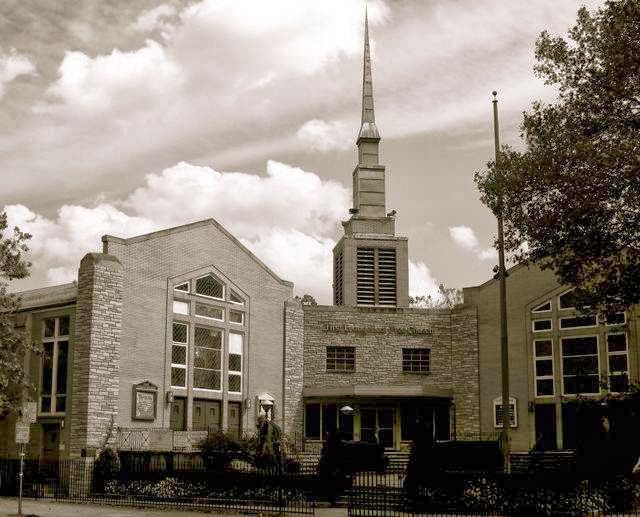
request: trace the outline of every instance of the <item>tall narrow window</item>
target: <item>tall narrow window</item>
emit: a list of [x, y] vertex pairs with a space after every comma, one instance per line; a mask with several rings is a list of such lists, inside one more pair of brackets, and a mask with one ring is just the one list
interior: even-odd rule
[[357, 248], [357, 272], [356, 276], [357, 290], [357, 303], [360, 305], [375, 305], [376, 301], [375, 292], [375, 249], [371, 248]]
[[544, 340], [534, 340], [534, 363], [535, 388], [537, 397], [548, 396], [554, 396], [553, 353], [552, 339]]
[[42, 338], [43, 350], [40, 392], [40, 413], [65, 413], [67, 404], [67, 390], [70, 316], [62, 316], [51, 318], [45, 318], [42, 323]]
[[563, 390], [564, 394], [596, 394], [600, 393], [599, 374], [598, 343], [598, 336], [586, 336], [584, 337], [578, 337], [562, 338], [562, 356]]
[[228, 391], [239, 393], [242, 391], [242, 361], [243, 335], [238, 333], [230, 332], [229, 335], [229, 351], [228, 374]]
[[609, 388], [611, 392], [624, 392], [628, 390], [629, 385], [628, 354], [627, 339], [625, 333], [612, 333], [607, 335], [607, 346], [609, 377]]
[[187, 359], [188, 329], [187, 324], [177, 323], [173, 323], [172, 330], [171, 365], [171, 386], [178, 388], [186, 388], [186, 383]]
[[193, 384], [194, 388], [214, 390], [220, 390], [221, 372], [222, 331], [204, 327], [195, 326], [194, 343], [194, 363]]
[[378, 304], [383, 305], [396, 306], [396, 249], [378, 249]]

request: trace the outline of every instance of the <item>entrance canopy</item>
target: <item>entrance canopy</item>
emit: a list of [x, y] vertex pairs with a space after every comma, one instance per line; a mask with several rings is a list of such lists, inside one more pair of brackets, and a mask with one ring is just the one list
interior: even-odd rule
[[443, 389], [435, 387], [423, 385], [392, 385], [354, 384], [356, 385], [334, 386], [312, 386], [303, 388], [303, 397], [416, 397], [453, 398], [453, 391], [450, 389]]

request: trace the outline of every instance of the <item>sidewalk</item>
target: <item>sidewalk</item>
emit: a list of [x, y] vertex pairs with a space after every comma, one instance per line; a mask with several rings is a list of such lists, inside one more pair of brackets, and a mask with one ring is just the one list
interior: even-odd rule
[[[158, 508], [139, 508], [132, 506], [117, 506], [104, 504], [86, 503], [70, 503], [44, 499], [23, 499], [22, 512], [24, 516], [35, 515], [39, 517], [154, 517], [201, 517], [205, 515], [210, 515], [216, 517], [237, 517], [241, 515], [257, 515], [254, 513], [218, 513], [214, 511], [194, 511]], [[0, 497], [0, 517], [17, 514], [17, 498]]]

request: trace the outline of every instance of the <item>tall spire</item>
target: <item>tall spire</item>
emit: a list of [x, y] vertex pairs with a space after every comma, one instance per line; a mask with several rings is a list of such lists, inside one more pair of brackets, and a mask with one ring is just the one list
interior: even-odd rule
[[380, 136], [375, 121], [374, 107], [372, 85], [372, 80], [368, 23], [368, 14], [366, 9], [365, 11], [364, 51], [363, 76], [362, 101], [362, 115], [360, 132], [359, 132], [357, 145], [360, 147], [361, 139], [374, 140], [380, 140]]

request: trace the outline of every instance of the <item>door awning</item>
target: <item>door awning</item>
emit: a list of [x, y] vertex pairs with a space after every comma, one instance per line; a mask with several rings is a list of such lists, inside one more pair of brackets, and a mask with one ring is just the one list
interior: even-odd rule
[[444, 389], [430, 386], [418, 385], [387, 385], [355, 384], [357, 385], [335, 386], [309, 386], [303, 388], [303, 397], [426, 397], [449, 398], [453, 398], [453, 391], [450, 389]]

